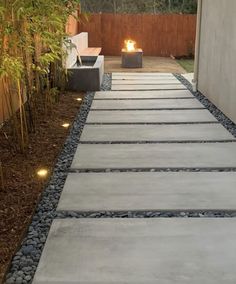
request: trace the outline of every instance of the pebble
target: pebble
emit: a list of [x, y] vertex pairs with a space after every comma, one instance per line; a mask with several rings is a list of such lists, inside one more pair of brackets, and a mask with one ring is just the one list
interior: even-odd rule
[[22, 268], [23, 271], [26, 272], [33, 270], [31, 269], [33, 268], [29, 266], [27, 267]]
[[33, 278], [29, 275], [28, 275], [26, 276], [25, 276], [24, 280], [29, 281]]
[[15, 282], [15, 277], [11, 277], [6, 280], [6, 284], [14, 284]]
[[34, 246], [32, 245], [27, 245], [29, 246], [25, 246], [22, 248], [22, 252], [24, 255], [28, 255], [31, 254], [34, 248]]
[[21, 277], [17, 277], [15, 281], [16, 284], [22, 284], [23, 280], [23, 278]]

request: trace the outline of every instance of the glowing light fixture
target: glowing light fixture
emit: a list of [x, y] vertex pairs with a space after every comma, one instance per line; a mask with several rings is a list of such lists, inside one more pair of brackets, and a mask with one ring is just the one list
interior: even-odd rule
[[79, 101], [82, 101], [82, 98], [78, 98], [75, 100]]
[[69, 123], [65, 123], [61, 125], [63, 126], [61, 127], [67, 128], [71, 125]]
[[37, 173], [38, 177], [42, 178], [46, 178], [48, 174], [48, 170], [46, 169], [42, 169], [44, 168], [40, 169], [37, 171]]

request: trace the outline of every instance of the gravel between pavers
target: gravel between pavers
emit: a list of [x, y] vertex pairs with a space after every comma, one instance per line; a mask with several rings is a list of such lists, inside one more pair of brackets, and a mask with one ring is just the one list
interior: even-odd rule
[[210, 111], [223, 126], [236, 137], [236, 126], [234, 122], [233, 122], [226, 116], [212, 103], [202, 94], [199, 92], [194, 92], [192, 86], [192, 84], [185, 78], [182, 75], [178, 74], [174, 74], [175, 77], [188, 88], [191, 93]]
[[214, 211], [210, 210], [206, 211], [202, 210], [186, 211], [181, 210], [177, 211], [177, 210], [172, 211], [166, 210], [159, 211], [110, 211], [88, 212], [65, 211], [58, 211], [56, 214], [56, 219], [75, 218], [157, 218], [155, 217], [164, 218], [168, 218], [172, 217], [179, 218], [183, 217], [188, 218], [231, 218], [236, 217], [236, 210], [230, 211]]
[[[15, 283], [19, 284], [24, 283], [31, 283], [32, 281], [53, 219], [58, 218], [133, 218], [178, 217], [182, 218], [193, 217], [197, 218], [216, 217], [220, 218], [229, 217], [236, 217], [236, 211], [190, 211], [186, 212], [180, 211], [152, 211], [108, 212], [56, 212], [57, 205], [72, 161], [79, 142], [80, 137], [91, 105], [94, 97], [94, 93], [88, 93], [84, 99], [77, 117], [74, 123], [63, 150], [55, 167], [54, 172], [48, 185], [43, 194], [34, 216], [26, 237], [23, 241], [21, 247], [14, 257], [12, 263], [11, 268], [7, 276], [6, 284]], [[201, 94], [192, 92], [192, 88], [190, 83], [185, 78], [180, 75], [175, 75], [203, 104], [236, 138], [236, 128], [234, 123], [223, 114]], [[105, 74], [104, 79], [103, 90], [111, 90], [111, 74]], [[208, 171], [210, 169], [163, 169], [163, 171]], [[161, 169], [145, 169], [151, 172], [158, 171], [162, 171]], [[233, 171], [236, 169], [226, 169], [222, 171]], [[140, 171], [140, 169], [126, 170], [129, 171]], [[113, 170], [108, 169], [104, 172], [109, 172]], [[114, 170], [119, 172], [124, 170]]]

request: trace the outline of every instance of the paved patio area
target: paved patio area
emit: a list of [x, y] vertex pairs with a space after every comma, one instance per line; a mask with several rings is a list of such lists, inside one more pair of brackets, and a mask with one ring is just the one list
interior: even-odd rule
[[[166, 57], [156, 57], [144, 56], [143, 59], [143, 68], [133, 69], [129, 69], [129, 72], [139, 72], [143, 73], [150, 72], [156, 72], [173, 73], [177, 73], [182, 74], [186, 73], [185, 69], [182, 68], [174, 59]], [[105, 56], [105, 72], [107, 73], [120, 72], [127, 72], [127, 69], [121, 67], [121, 57], [115, 56]]]
[[[138, 78], [139, 86], [153, 84], [154, 90], [135, 91], [137, 74], [114, 74], [112, 84], [122, 86], [124, 90], [118, 91], [97, 92], [94, 100], [63, 190], [57, 211], [67, 213], [65, 219], [54, 220], [34, 279], [34, 284], [62, 283], [97, 284], [103, 283], [152, 284], [236, 284], [236, 279], [236, 218], [128, 218], [124, 219], [110, 218], [75, 218], [77, 213], [91, 212], [95, 214], [103, 212], [127, 212], [128, 216], [130, 212], [180, 212], [230, 210], [236, 210], [236, 140], [190, 92], [179, 82], [171, 85], [171, 80], [175, 80], [172, 74], [151, 74], [145, 73]], [[166, 86], [167, 90], [161, 90], [159, 86]], [[127, 90], [127, 86], [132, 86], [133, 90]], [[125, 82], [117, 84], [116, 80]]]

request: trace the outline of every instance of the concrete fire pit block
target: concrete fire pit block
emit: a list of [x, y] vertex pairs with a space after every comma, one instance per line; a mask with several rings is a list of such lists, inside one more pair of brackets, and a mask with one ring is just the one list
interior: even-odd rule
[[137, 49], [136, 51], [132, 52], [127, 52], [124, 48], [122, 51], [122, 68], [142, 68], [143, 66], [142, 57], [143, 59], [143, 53], [142, 49]]
[[70, 91], [99, 91], [101, 87], [103, 79], [104, 71], [104, 56], [82, 56], [81, 58], [83, 66], [81, 66], [76, 62], [72, 67], [68, 68], [68, 76], [67, 89]]

